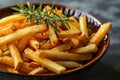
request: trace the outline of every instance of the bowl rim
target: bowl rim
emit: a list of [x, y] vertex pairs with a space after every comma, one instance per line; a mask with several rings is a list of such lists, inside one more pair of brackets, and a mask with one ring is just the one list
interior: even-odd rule
[[[101, 54], [99, 54], [91, 60], [85, 64], [81, 67], [75, 68], [67, 71], [61, 74], [54, 74], [56, 73], [50, 74], [46, 74], [34, 75], [20, 74], [6, 72], [0, 71], [0, 73], [3, 73], [11, 75], [23, 76], [28, 77], [47, 77], [45, 76], [49, 77], [54, 76], [59, 76], [66, 75], [66, 74], [74, 72], [79, 70], [84, 69], [84, 68], [89, 66], [100, 59], [101, 57], [102, 59], [102, 57], [105, 53], [107, 50], [109, 46], [110, 41], [110, 37], [108, 33], [106, 36], [107, 36], [107, 40], [105, 46], [101, 48], [103, 49], [99, 52]], [[80, 9], [68, 6], [61, 4], [46, 2], [42, 3], [45, 5], [50, 5], [54, 4], [54, 6], [57, 6], [71, 9], [79, 12], [79, 11], [84, 13], [84, 15], [88, 16], [93, 19], [96, 20], [99, 25], [103, 24], [99, 21], [101, 20], [99, 20], [95, 17], [87, 12]], [[9, 8], [17, 5], [13, 4], [11, 5], [2, 7], [1, 6], [0, 10], [11, 9]], [[37, 2], [34, 3], [35, 2], [32, 2], [33, 4], [38, 5], [40, 4]]]

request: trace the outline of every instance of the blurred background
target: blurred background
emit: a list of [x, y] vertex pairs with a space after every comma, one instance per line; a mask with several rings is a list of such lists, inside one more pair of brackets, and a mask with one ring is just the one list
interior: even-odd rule
[[91, 14], [97, 18], [103, 23], [108, 22], [112, 22], [113, 24], [112, 28], [109, 32], [111, 39], [110, 46], [107, 52], [97, 65], [95, 65], [93, 69], [91, 69], [89, 73], [84, 76], [82, 80], [120, 80], [120, 41], [119, 43], [120, 39], [119, 33], [120, 31], [120, 0], [0, 0], [0, 8], [14, 4], [19, 3], [26, 3], [27, 1], [34, 2], [39, 2], [41, 1], [46, 2], [50, 2], [54, 3], [61, 4], [69, 6], [80, 9]]

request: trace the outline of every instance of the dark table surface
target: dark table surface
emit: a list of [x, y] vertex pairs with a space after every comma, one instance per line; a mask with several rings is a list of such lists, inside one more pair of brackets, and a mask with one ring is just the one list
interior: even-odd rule
[[[43, 1], [56, 3], [67, 5], [73, 7], [78, 8], [87, 12], [91, 14], [100, 20], [102, 23], [109, 22], [109, 21], [113, 23], [112, 29], [109, 32], [111, 39], [110, 46], [107, 52], [104, 56], [100, 61], [100, 62], [95, 65], [93, 69], [89, 70], [91, 71], [83, 77], [83, 80], [120, 80], [120, 41], [119, 43], [120, 39], [119, 33], [120, 31], [120, 0], [45, 0]], [[23, 0], [0, 0], [0, 8], [6, 6], [11, 5], [17, 3], [22, 3], [21, 1]], [[43, 0], [24, 0], [22, 1], [26, 1], [37, 2], [41, 1]], [[0, 80], [2, 80], [1, 78]]]

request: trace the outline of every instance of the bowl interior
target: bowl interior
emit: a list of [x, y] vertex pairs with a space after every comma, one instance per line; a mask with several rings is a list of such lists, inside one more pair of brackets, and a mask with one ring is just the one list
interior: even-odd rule
[[[100, 21], [91, 15], [79, 9], [77, 9], [69, 7], [63, 5], [55, 4], [54, 7], [55, 8], [61, 9], [63, 12], [64, 13], [68, 15], [66, 16], [73, 16], [77, 18], [81, 17], [79, 16], [85, 16], [83, 15], [87, 16], [87, 20], [89, 27], [94, 28], [95, 28], [95, 30], [99, 29], [97, 28], [100, 27], [101, 23]], [[103, 44], [99, 46], [99, 50], [98, 53], [95, 54], [93, 59], [89, 61], [88, 61], [81, 67], [80, 67], [66, 71], [65, 73], [61, 74], [62, 75], [78, 71], [86, 68], [87, 67], [91, 66], [92, 64], [96, 62], [104, 55], [106, 50], [107, 50], [110, 40], [109, 36], [107, 35], [109, 34], [107, 34], [104, 39], [101, 43]], [[0, 11], [0, 18], [2, 18], [9, 15], [13, 14], [14, 11], [10, 8], [13, 6], [7, 6], [9, 7], [1, 8]], [[48, 74], [34, 75], [37, 76], [53, 76], [57, 75], [53, 73], [52, 74]], [[44, 3], [43, 6], [49, 5], [53, 5], [50, 3]], [[39, 4], [38, 3], [34, 3], [36, 6], [36, 8]], [[19, 75], [24, 75], [25, 74], [21, 74]], [[18, 75], [20, 74], [16, 74]], [[27, 76], [26, 74], [25, 76]]]

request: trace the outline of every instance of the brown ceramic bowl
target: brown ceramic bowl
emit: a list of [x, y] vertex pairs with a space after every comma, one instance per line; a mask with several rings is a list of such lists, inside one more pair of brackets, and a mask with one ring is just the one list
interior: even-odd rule
[[[73, 79], [77, 80], [81, 79], [79, 77], [83, 76], [86, 73], [100, 60], [105, 53], [109, 45], [110, 39], [109, 35], [107, 34], [104, 39], [103, 39], [101, 43], [103, 43], [99, 46], [99, 50], [98, 53], [95, 54], [92, 60], [88, 61], [81, 67], [80, 67], [73, 69], [67, 71], [61, 74], [44, 74], [31, 76], [31, 75], [16, 74], [4, 72], [0, 71], [0, 79], [5, 80], [9, 80], [7, 79], [12, 80], [34, 80], [32, 79], [37, 80], [57, 80], [55, 79], [59, 80], [58, 79], [62, 80], [60, 79], [65, 80], [73, 80]], [[77, 18], [81, 16], [85, 15], [87, 16], [87, 20], [90, 27], [97, 29], [99, 26], [100, 28], [101, 22], [93, 16], [85, 12], [80, 10], [81, 9], [77, 9], [62, 5], [56, 4], [54, 5], [56, 9], [57, 8], [63, 10], [64, 13], [67, 13], [68, 16], [75, 16]], [[1, 8], [0, 11], [0, 18], [10, 15], [14, 12], [11, 8], [13, 6], [7, 6], [9, 7]], [[48, 5], [53, 5], [50, 3], [44, 3], [43, 6]], [[36, 6], [36, 8], [39, 4], [38, 3], [34, 3]]]

